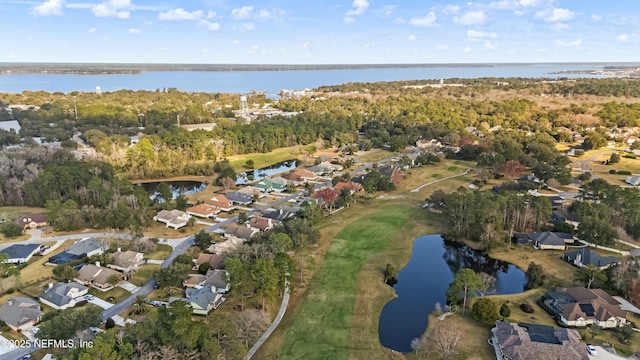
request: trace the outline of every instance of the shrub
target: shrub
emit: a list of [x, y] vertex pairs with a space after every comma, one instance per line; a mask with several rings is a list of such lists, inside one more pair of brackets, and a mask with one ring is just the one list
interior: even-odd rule
[[636, 159], [636, 155], [631, 153], [627, 154], [624, 155], [625, 158]]
[[520, 308], [523, 312], [528, 313], [530, 314], [535, 312], [535, 311], [532, 306], [526, 303], [522, 303], [520, 306]]
[[617, 171], [617, 174], [622, 175], [631, 175], [632, 173], [630, 171], [626, 170], [621, 170]]
[[499, 314], [497, 305], [489, 298], [485, 297], [476, 300], [473, 305], [472, 309], [473, 317], [480, 322], [486, 324], [490, 324], [494, 323], [499, 318]]
[[616, 170], [614, 169], [612, 169], [608, 171], [610, 172], [608, 173], [612, 174], [616, 174]]
[[107, 319], [105, 324], [105, 328], [108, 329], [114, 328], [116, 325], [115, 321], [111, 317]]
[[11, 294], [15, 292], [15, 289], [14, 288], [10, 288], [6, 290], [6, 294]]

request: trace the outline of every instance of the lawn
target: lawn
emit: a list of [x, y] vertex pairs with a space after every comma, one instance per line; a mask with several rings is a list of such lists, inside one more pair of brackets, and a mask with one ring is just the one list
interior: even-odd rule
[[52, 278], [54, 266], [43, 266], [46, 261], [52, 256], [64, 251], [65, 248], [73, 244], [77, 240], [67, 240], [52, 252], [44, 256], [34, 256], [29, 262], [27, 266], [20, 271], [21, 281], [25, 284], [30, 284], [45, 279]]
[[173, 249], [172, 248], [172, 247], [168, 245], [159, 244], [156, 246], [156, 250], [144, 256], [146, 259], [163, 260], [167, 258], [171, 253]]
[[147, 264], [140, 267], [138, 271], [129, 279], [129, 283], [130, 282], [138, 286], [141, 286], [153, 277], [154, 272], [160, 269], [160, 265], [154, 264]]
[[[94, 295], [99, 298], [113, 304], [117, 303], [127, 298], [131, 293], [119, 287], [114, 287], [113, 289], [104, 292], [94, 288], [90, 286], [89, 293]], [[109, 300], [113, 297], [113, 301]]]
[[534, 262], [541, 266], [545, 274], [552, 276], [567, 285], [571, 285], [573, 281], [573, 275], [575, 271], [575, 267], [564, 261], [560, 258], [565, 251], [551, 250], [536, 250], [529, 246], [522, 246], [518, 245], [507, 250], [503, 247], [497, 248], [490, 252], [490, 256], [495, 259], [506, 261], [515, 265], [524, 271], [526, 271], [530, 263]]
[[310, 151], [310, 146], [292, 146], [294, 147], [280, 148], [268, 153], [254, 153], [241, 155], [237, 155], [228, 157], [230, 163], [237, 172], [252, 170], [242, 167], [245, 165], [246, 161], [250, 159], [254, 161], [254, 168], [256, 169], [272, 165], [276, 163], [288, 160], [295, 159], [306, 152]]
[[354, 312], [354, 304], [358, 288], [358, 280], [353, 275], [358, 273], [370, 257], [386, 248], [390, 241], [418, 211], [416, 208], [396, 205], [382, 205], [373, 213], [349, 225], [339, 232], [333, 240], [322, 264], [309, 284], [306, 297], [295, 312], [295, 316], [285, 332], [279, 358], [286, 359], [307, 359], [316, 358], [346, 359], [349, 355], [352, 320]]
[[185, 237], [198, 232], [206, 227], [205, 225], [197, 224], [192, 227], [186, 226], [178, 230], [173, 229], [168, 227], [164, 224], [155, 221], [145, 228], [144, 235], [149, 237], [164, 238], [180, 238]]
[[396, 153], [386, 150], [380, 149], [376, 149], [358, 157], [358, 162], [377, 162], [383, 159], [396, 155]]

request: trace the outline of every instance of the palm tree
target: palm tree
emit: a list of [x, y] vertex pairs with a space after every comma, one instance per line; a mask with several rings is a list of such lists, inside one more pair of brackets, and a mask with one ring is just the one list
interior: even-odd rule
[[132, 305], [132, 312], [135, 314], [141, 314], [145, 312], [146, 312], [148, 304], [147, 301], [146, 297], [143, 295], [138, 295], [135, 301]]

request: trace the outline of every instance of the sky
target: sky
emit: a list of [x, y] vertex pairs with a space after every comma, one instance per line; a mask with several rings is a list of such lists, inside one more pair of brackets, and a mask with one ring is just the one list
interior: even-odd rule
[[236, 64], [349, 64], [436, 63], [629, 62], [640, 61], [640, 0], [487, 0], [475, 1], [435, 0], [350, 0], [193, 0], [183, 1], [161, 0], [0, 0], [0, 29], [5, 35], [0, 51], [0, 62], [143, 63]]

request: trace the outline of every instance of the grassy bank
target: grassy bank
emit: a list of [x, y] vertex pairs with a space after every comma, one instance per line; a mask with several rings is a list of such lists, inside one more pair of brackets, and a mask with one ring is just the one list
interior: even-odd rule
[[371, 214], [347, 226], [334, 238], [322, 264], [309, 284], [305, 299], [300, 305], [292, 321], [285, 331], [283, 343], [278, 358], [285, 359], [317, 359], [322, 358], [345, 359], [349, 356], [351, 330], [354, 307], [358, 286], [357, 274], [371, 256], [383, 250], [406, 224], [418, 212], [416, 208], [390, 204], [380, 206]]

